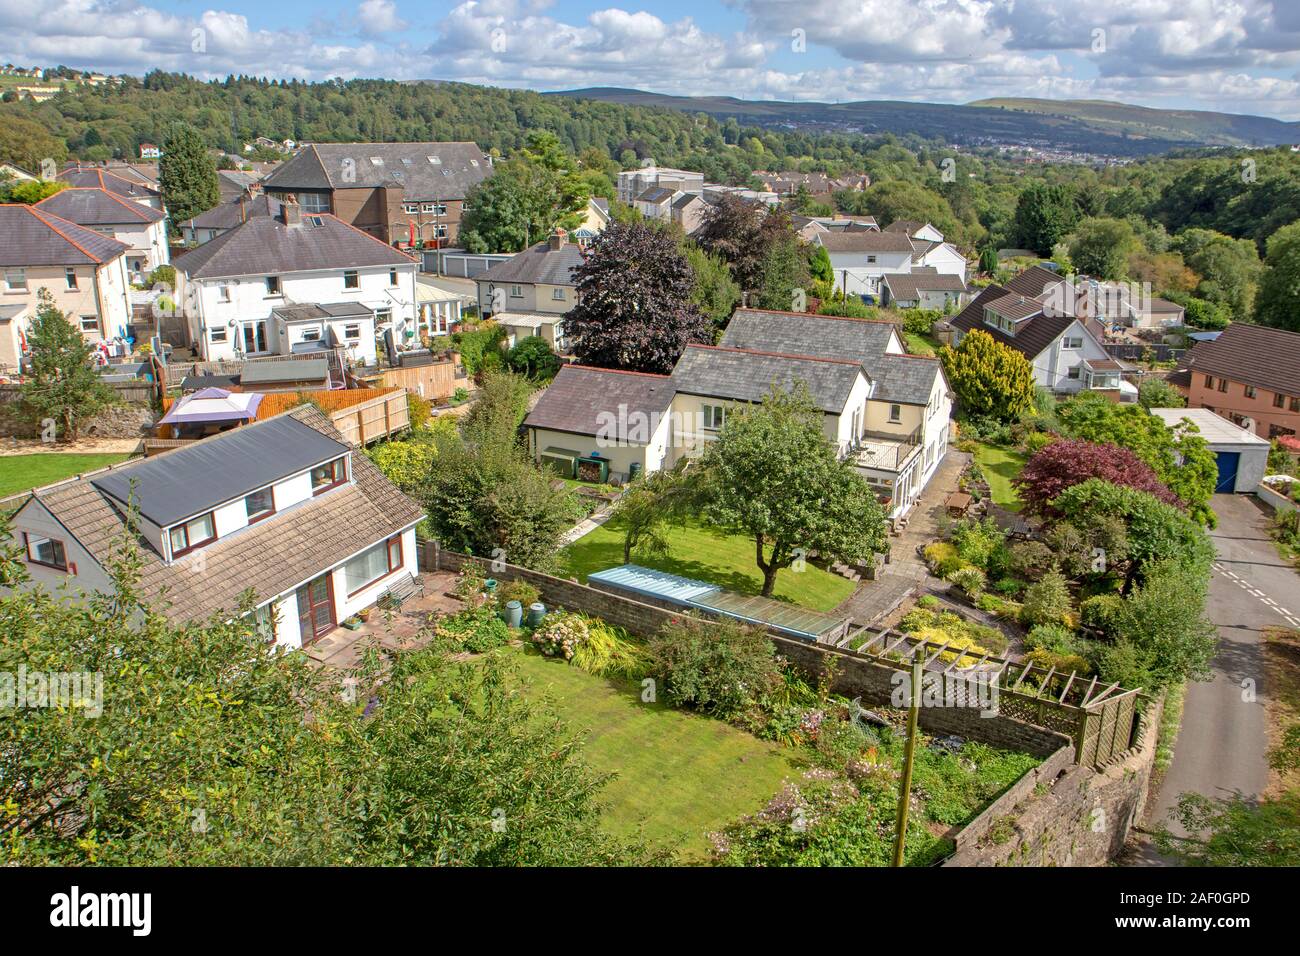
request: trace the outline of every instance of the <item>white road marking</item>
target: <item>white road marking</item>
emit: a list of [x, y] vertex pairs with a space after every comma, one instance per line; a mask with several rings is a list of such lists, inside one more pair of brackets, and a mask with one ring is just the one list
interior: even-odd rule
[[1248, 593], [1260, 600], [1262, 604], [1277, 612], [1281, 616], [1294, 628], [1300, 629], [1300, 621], [1287, 609], [1280, 606], [1275, 599], [1269, 596], [1262, 590], [1254, 586], [1248, 581], [1217, 562], [1213, 562], [1212, 567], [1231, 580]]

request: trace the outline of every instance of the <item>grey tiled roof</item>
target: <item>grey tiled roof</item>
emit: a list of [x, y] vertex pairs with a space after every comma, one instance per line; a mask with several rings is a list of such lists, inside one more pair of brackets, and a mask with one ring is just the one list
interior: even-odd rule
[[550, 250], [549, 242], [545, 241], [532, 246], [509, 259], [498, 263], [476, 277], [478, 281], [488, 281], [496, 283], [539, 283], [553, 285], [573, 286], [575, 282], [571, 271], [584, 262], [581, 248], [575, 244], [566, 242], [557, 250]]
[[107, 190], [89, 187], [71, 187], [54, 194], [36, 204], [39, 209], [84, 226], [138, 225], [158, 222], [165, 218], [165, 214], [159, 210], [141, 203], [122, 198]]
[[76, 187], [101, 188], [127, 199], [138, 200], [148, 197], [153, 198], [162, 195], [159, 191], [134, 178], [128, 179], [105, 169], [92, 167], [72, 167], [61, 171], [58, 175], [58, 179]]
[[873, 398], [889, 402], [918, 405], [927, 404], [941, 371], [939, 360], [929, 357], [893, 354], [885, 354], [866, 366], [876, 386]]
[[870, 230], [865, 231], [835, 231], [816, 233], [816, 240], [830, 252], [837, 253], [849, 253], [914, 252], [914, 246], [907, 234]]
[[192, 279], [201, 279], [284, 273], [288, 272], [387, 265], [411, 265], [412, 258], [329, 214], [304, 214], [300, 224], [288, 227], [277, 218], [268, 216], [255, 217], [177, 258], [173, 265]]
[[299, 189], [327, 190], [341, 188], [371, 188], [396, 182], [404, 188], [404, 199], [413, 201], [463, 200], [472, 187], [492, 174], [493, 169], [487, 157], [476, 144], [467, 142], [443, 143], [422, 142], [418, 143], [372, 143], [316, 144], [304, 148], [265, 178], [264, 188], [279, 191]]
[[742, 308], [735, 311], [720, 342], [724, 346], [762, 351], [869, 362], [884, 354], [896, 326], [889, 322]]
[[647, 188], [635, 197], [635, 201], [647, 203], [656, 204], [669, 200], [674, 195], [674, 190], [663, 187], [653, 186]]
[[614, 421], [618, 438], [625, 439], [629, 428], [646, 427], [648, 432], [643, 436], [647, 441], [657, 419], [669, 410], [674, 393], [673, 379], [667, 376], [568, 365], [563, 367], [525, 420], [527, 426], [591, 436], [598, 435], [604, 422]]
[[909, 220], [895, 220], [885, 227], [883, 231], [893, 233], [901, 233], [909, 236], [924, 227], [925, 223], [919, 221]]
[[960, 276], [945, 273], [941, 274], [925, 268], [919, 270], [915, 270], [910, 274], [888, 274], [884, 276], [884, 282], [889, 288], [893, 298], [903, 301], [909, 301], [917, 299], [921, 291], [948, 292], [963, 292], [966, 287]]
[[788, 391], [798, 383], [804, 384], [815, 407], [824, 412], [838, 414], [842, 412], [856, 381], [863, 373], [860, 362], [780, 354], [692, 344], [687, 346], [673, 371], [672, 380], [677, 391], [696, 395], [759, 403], [774, 387]]
[[[423, 516], [422, 510], [387, 480], [362, 453], [353, 451], [352, 481], [239, 531], [168, 565], [145, 539], [136, 539], [143, 563], [139, 588], [141, 600], [164, 610], [171, 619], [182, 622], [233, 610], [245, 589], [255, 589], [262, 600], [289, 590], [366, 548], [411, 526]], [[34, 495], [101, 564], [107, 563], [127, 527], [121, 511], [89, 479], [63, 484]], [[311, 406], [302, 406], [286, 414], [339, 442], [343, 440], [326, 416]]]
[[225, 230], [232, 229], [253, 217], [278, 215], [281, 207], [280, 202], [262, 193], [250, 198], [236, 199], [222, 203], [182, 223], [182, 227]]
[[0, 266], [80, 265], [105, 263], [125, 253], [130, 248], [125, 244], [35, 207], [21, 204], [2, 204], [0, 208]]

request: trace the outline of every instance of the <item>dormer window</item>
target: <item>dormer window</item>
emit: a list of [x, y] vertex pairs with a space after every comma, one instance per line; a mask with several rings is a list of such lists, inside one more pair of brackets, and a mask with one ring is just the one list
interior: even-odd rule
[[252, 493], [244, 498], [248, 521], [250, 524], [271, 516], [275, 513], [275, 507], [273, 489], [269, 487]]
[[171, 528], [169, 534], [172, 557], [174, 559], [215, 540], [215, 526], [212, 512], [206, 514]]
[[310, 475], [313, 495], [318, 495], [342, 484], [347, 480], [346, 465], [346, 459], [341, 457], [330, 462], [312, 469]]

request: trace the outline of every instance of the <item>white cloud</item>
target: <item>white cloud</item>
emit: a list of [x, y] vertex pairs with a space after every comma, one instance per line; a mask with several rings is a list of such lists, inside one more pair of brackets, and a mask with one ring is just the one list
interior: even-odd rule
[[359, 7], [357, 16], [361, 31], [366, 34], [373, 36], [405, 30], [409, 24], [399, 15], [396, 3], [391, 0], [363, 0]]

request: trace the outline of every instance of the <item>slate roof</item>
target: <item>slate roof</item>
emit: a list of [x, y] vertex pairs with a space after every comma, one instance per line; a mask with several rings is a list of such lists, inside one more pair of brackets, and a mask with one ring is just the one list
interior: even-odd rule
[[[137, 539], [143, 564], [139, 589], [141, 601], [161, 608], [175, 621], [184, 622], [234, 610], [243, 591], [252, 588], [264, 599], [283, 593], [372, 545], [411, 526], [423, 517], [423, 511], [385, 478], [363, 453], [351, 455], [353, 481], [282, 511], [166, 565], [150, 543]], [[101, 564], [107, 563], [125, 528], [125, 517], [110, 497], [97, 488], [93, 479], [85, 478], [33, 494]], [[344, 441], [325, 415], [310, 406], [302, 406], [280, 416], [240, 428], [237, 432], [254, 431], [288, 416], [339, 443]], [[219, 442], [231, 433], [223, 433], [200, 443]]]
[[127, 199], [136, 200], [161, 196], [159, 190], [135, 179], [128, 179], [109, 170], [95, 167], [72, 167], [61, 171], [58, 175], [58, 179], [68, 183], [73, 187], [100, 188]]
[[657, 205], [670, 199], [676, 190], [670, 189], [663, 187], [653, 186], [647, 188], [635, 197], [635, 201]]
[[582, 250], [578, 245], [566, 242], [557, 250], [550, 250], [549, 241], [544, 241], [530, 247], [507, 260], [497, 263], [476, 277], [477, 281], [488, 281], [496, 283], [524, 283], [575, 286], [575, 281], [570, 272], [584, 261]]
[[173, 265], [192, 280], [282, 273], [300, 271], [388, 265], [409, 265], [415, 260], [380, 240], [349, 225], [329, 214], [304, 214], [300, 224], [287, 226], [277, 218], [269, 216], [255, 217], [175, 259]]
[[849, 253], [914, 252], [914, 245], [906, 234], [869, 230], [863, 231], [830, 231], [817, 233], [814, 239], [832, 253]]
[[1042, 266], [1035, 264], [1008, 281], [1006, 287], [1007, 291], [1030, 298], [1040, 296], [1048, 286], [1054, 283], [1063, 281], [1062, 276], [1055, 272]]
[[1216, 340], [1199, 343], [1187, 353], [1186, 366], [1194, 374], [1212, 374], [1235, 382], [1292, 396], [1300, 396], [1300, 334], [1259, 325], [1235, 322], [1227, 327]]
[[60, 191], [35, 204], [37, 208], [83, 226], [101, 226], [150, 224], [163, 220], [166, 216], [161, 210], [136, 202], [124, 199], [107, 190], [89, 187], [71, 187]]
[[883, 354], [897, 326], [890, 322], [741, 308], [735, 311], [719, 344], [727, 347], [856, 361], [868, 364]]
[[21, 204], [0, 204], [0, 266], [30, 267], [28, 266], [103, 264], [127, 252], [129, 248], [126, 244], [35, 207]]
[[279, 191], [292, 191], [297, 189], [328, 190], [343, 188], [370, 188], [397, 183], [403, 187], [405, 199], [410, 201], [463, 200], [472, 187], [492, 174], [493, 168], [488, 158], [476, 144], [469, 142], [372, 143], [316, 144], [305, 147], [263, 179], [264, 188]]
[[[537, 404], [525, 419], [526, 426], [591, 436], [601, 433], [604, 424], [606, 437], [626, 440], [630, 429], [646, 428], [644, 436], [647, 441], [655, 423], [669, 410], [675, 391], [671, 376], [565, 365], [542, 394]], [[608, 435], [608, 424], [612, 421], [616, 435]]]
[[942, 274], [932, 271], [930, 267], [923, 267], [908, 274], [885, 274], [884, 283], [889, 287], [892, 298], [903, 301], [910, 301], [918, 298], [920, 291], [949, 292], [964, 292], [966, 287], [960, 276], [946, 273]]
[[1046, 348], [1076, 320], [1068, 315], [1057, 316], [1040, 315], [1022, 324], [1014, 337], [984, 323], [984, 310], [986, 305], [1009, 296], [1008, 290], [992, 283], [979, 293], [950, 323], [954, 327], [966, 332], [979, 330], [988, 333], [996, 340], [1020, 352], [1031, 360]]
[[927, 405], [934, 388], [936, 377], [941, 376], [941, 366], [937, 358], [902, 354], [885, 354], [866, 366], [876, 386], [871, 398], [882, 401], [916, 405]]
[[248, 219], [260, 216], [278, 216], [282, 207], [280, 201], [260, 193], [253, 197], [238, 198], [225, 202], [181, 223], [182, 227], [202, 229], [230, 230], [236, 227]]
[[672, 380], [677, 392], [749, 402], [761, 402], [773, 387], [788, 391], [798, 383], [804, 384], [815, 407], [830, 414], [841, 414], [859, 376], [864, 375], [861, 363], [855, 360], [842, 360], [691, 344], [686, 347], [672, 374]]

